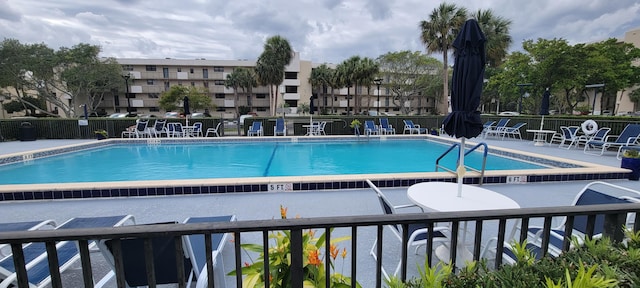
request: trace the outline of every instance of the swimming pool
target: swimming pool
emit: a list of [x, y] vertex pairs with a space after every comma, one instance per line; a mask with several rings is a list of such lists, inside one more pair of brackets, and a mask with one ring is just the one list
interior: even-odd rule
[[[33, 161], [0, 166], [0, 184], [67, 183], [82, 182], [131, 181], [178, 179], [200, 179], [324, 175], [372, 174], [393, 173], [435, 172], [435, 161], [449, 146], [442, 143], [418, 139], [391, 141], [337, 141], [293, 142], [289, 141], [269, 142], [227, 142], [200, 144], [170, 144], [166, 145], [122, 144], [44, 158]], [[542, 169], [549, 167], [511, 158], [489, 154], [486, 165], [486, 170]], [[481, 171], [483, 154], [479, 152], [473, 152], [466, 157], [465, 165]], [[453, 170], [456, 166], [457, 152], [445, 155], [441, 162], [443, 166]]]
[[[418, 155], [426, 151], [411, 152], [397, 146], [394, 153], [387, 155], [370, 151], [353, 158], [356, 165], [362, 163], [364, 159], [372, 159], [382, 167], [383, 173], [326, 175], [310, 174], [295, 176], [236, 177], [264, 155], [273, 155], [268, 153], [247, 152], [252, 162], [226, 169], [234, 172], [234, 178], [208, 178], [223, 172], [210, 171], [202, 178], [193, 179], [193, 173], [179, 173], [175, 169], [165, 172], [145, 167], [132, 159], [115, 158], [115, 166], [107, 168], [105, 162], [87, 156], [79, 158], [83, 164], [98, 168], [104, 174], [113, 174], [127, 166], [135, 171], [152, 171], [143, 181], [130, 181], [120, 180], [96, 182], [77, 182], [69, 183], [59, 182], [63, 174], [70, 174], [74, 181], [85, 181], [85, 171], [73, 172], [56, 172], [54, 182], [36, 184], [31, 180], [26, 184], [0, 184], [0, 201], [110, 197], [153, 196], [248, 192], [272, 192], [310, 190], [351, 189], [368, 187], [364, 179], [376, 180], [379, 187], [407, 187], [416, 183], [431, 181], [456, 182], [456, 175], [450, 172], [390, 172], [387, 168], [392, 160], [408, 157], [407, 163], [418, 163], [421, 171], [427, 171], [434, 167], [433, 160], [425, 161], [417, 160]], [[0, 166], [33, 166], [41, 160], [54, 159], [60, 156], [77, 154], [125, 145], [144, 157], [144, 163], [155, 158], [155, 151], [166, 146], [177, 152], [187, 146], [193, 147], [201, 145], [223, 145], [258, 144], [266, 147], [272, 143], [290, 142], [294, 144], [309, 143], [325, 143], [333, 141], [382, 142], [398, 144], [405, 140], [427, 140], [441, 143], [447, 147], [453, 143], [459, 143], [456, 139], [426, 135], [385, 135], [374, 137], [334, 136], [312, 137], [242, 137], [207, 138], [111, 139], [4, 155], [0, 155]], [[625, 169], [543, 155], [523, 151], [490, 146], [488, 150], [491, 154], [542, 165], [544, 169], [534, 168], [486, 171], [484, 175], [469, 170], [465, 175], [464, 184], [516, 183], [618, 179], [626, 178], [629, 172]], [[199, 162], [221, 162], [227, 155], [216, 153], [207, 153], [203, 155], [190, 151], [192, 161], [180, 165], [196, 167]], [[285, 161], [286, 165], [310, 162], [290, 152]], [[28, 172], [24, 171], [28, 178], [38, 174], [54, 174], [46, 170], [35, 170]], [[172, 162], [164, 160], [154, 167], [163, 167]], [[4, 172], [0, 172], [0, 180], [8, 178]], [[467, 141], [467, 149], [476, 144], [471, 141]], [[470, 156], [465, 163], [471, 163], [474, 156]], [[319, 163], [313, 162], [312, 169]], [[356, 146], [362, 143], [351, 143]]]

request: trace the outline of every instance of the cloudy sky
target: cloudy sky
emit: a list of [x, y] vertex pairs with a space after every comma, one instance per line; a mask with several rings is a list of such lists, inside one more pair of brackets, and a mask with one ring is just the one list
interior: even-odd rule
[[[345, 1], [337, 0], [155, 0], [0, 0], [0, 37], [17, 39], [24, 43], [46, 43], [50, 48], [69, 47], [79, 43], [88, 43], [102, 46], [102, 56], [122, 58], [173, 58], [186, 59], [203, 58], [215, 60], [255, 59], [261, 54], [265, 38], [278, 34], [288, 39], [294, 50], [300, 52], [302, 59], [320, 63], [338, 63], [354, 55], [375, 58], [384, 53], [403, 50], [424, 51], [424, 46], [420, 43], [418, 23], [422, 20], [428, 20], [428, 15], [441, 2], [426, 0], [349, 0]], [[520, 50], [522, 40], [544, 38], [565, 38], [573, 44], [623, 37], [625, 31], [640, 27], [640, 4], [635, 0], [490, 0], [476, 1], [448, 0], [473, 12], [479, 9], [491, 9], [498, 15], [512, 20], [511, 33], [513, 41], [510, 51]]]

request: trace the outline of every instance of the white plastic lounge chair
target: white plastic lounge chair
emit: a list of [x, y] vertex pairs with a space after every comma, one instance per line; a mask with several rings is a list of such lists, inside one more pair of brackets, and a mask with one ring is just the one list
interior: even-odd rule
[[490, 129], [496, 122], [492, 120], [489, 120], [483, 124], [483, 129], [481, 133], [483, 136], [486, 132], [486, 131]]
[[[203, 287], [207, 287], [208, 281], [206, 262], [206, 258], [205, 239], [203, 235], [196, 235], [188, 235], [188, 254], [191, 260], [194, 271], [194, 275], [197, 280], [196, 288]], [[224, 264], [222, 255], [222, 251], [228, 239], [228, 234], [212, 234], [212, 256], [215, 287], [225, 287], [225, 281]], [[224, 216], [202, 217], [191, 217], [186, 219], [183, 223], [200, 223], [227, 222], [236, 221], [235, 215], [226, 215]]]
[[216, 137], [220, 137], [219, 133], [219, 129], [222, 124], [222, 122], [219, 122], [216, 126], [215, 128], [209, 128], [206, 130], [205, 137], [209, 137], [209, 135], [210, 133], [215, 135]]
[[488, 137], [489, 136], [499, 136], [503, 135], [501, 133], [502, 131], [506, 126], [510, 120], [509, 118], [501, 118], [495, 126], [491, 126], [487, 127], [484, 134], [484, 138]]
[[202, 122], [195, 122], [194, 124], [193, 122], [192, 129], [189, 131], [190, 135], [188, 136], [193, 137], [203, 137], [203, 133], [202, 126], [203, 126]]
[[167, 124], [168, 125], [167, 134], [168, 137], [185, 137], [186, 135], [183, 128], [182, 123], [176, 122], [172, 122]]
[[154, 126], [148, 129], [148, 133], [150, 137], [160, 137], [163, 135], [161, 134], [166, 134], [165, 125], [166, 127], [166, 119], [159, 119], [154, 122]]
[[[50, 219], [49, 220], [37, 221], [16, 222], [6, 223], [0, 223], [0, 232], [19, 231], [31, 231], [40, 229], [46, 226], [50, 226], [52, 228], [56, 228], [56, 222]], [[0, 258], [5, 257], [11, 253], [11, 250], [5, 251], [5, 249], [10, 245], [4, 244], [0, 244]]]
[[148, 129], [147, 128], [148, 124], [148, 120], [138, 120], [134, 131], [136, 138], [143, 138], [149, 135]]
[[379, 125], [381, 133], [384, 134], [396, 134], [395, 128], [391, 127], [393, 126], [389, 124], [388, 119], [389, 118], [380, 118], [380, 125]]
[[[416, 247], [415, 251], [418, 251], [419, 247], [427, 245], [428, 238], [430, 232], [426, 225], [418, 223], [416, 224], [409, 224], [408, 231], [409, 237], [407, 243], [407, 250], [414, 246]], [[379, 188], [368, 179], [366, 181], [371, 188], [375, 191], [384, 213], [388, 215], [396, 214], [395, 210], [397, 209], [413, 207], [418, 207], [414, 204], [393, 206]], [[449, 238], [444, 234], [450, 230], [446, 227], [434, 227], [433, 232], [433, 241], [438, 242], [442, 244], [449, 243]], [[394, 235], [397, 240], [402, 244], [402, 235], [403, 233], [401, 225], [385, 225]], [[376, 250], [378, 243], [376, 238], [369, 254], [377, 261]], [[394, 277], [400, 270], [402, 263], [401, 259], [393, 273]], [[389, 280], [389, 276], [384, 268], [382, 268], [382, 274]], [[434, 245], [433, 248], [438, 247]]]
[[276, 121], [274, 128], [274, 136], [280, 136], [278, 135], [286, 136], [286, 128], [284, 118], [277, 118]]
[[579, 130], [579, 126], [561, 126], [562, 139], [558, 147], [561, 148], [569, 149], [574, 145], [578, 146], [577, 145], [578, 138], [577, 134]]
[[[43, 287], [48, 285], [51, 281], [50, 271], [45, 244], [41, 242], [27, 244], [23, 247], [24, 263], [26, 263], [26, 268], [29, 282], [31, 287]], [[135, 221], [132, 215], [121, 215], [117, 216], [90, 217], [82, 218], [73, 218], [57, 227], [56, 229], [71, 229], [121, 226], [130, 221], [134, 223]], [[56, 244], [56, 249], [58, 256], [59, 266], [57, 270], [61, 273], [74, 265], [80, 256], [76, 242], [62, 241]], [[15, 270], [13, 254], [0, 260], [0, 287], [4, 288], [16, 284], [17, 275]], [[98, 283], [103, 283], [113, 275], [109, 274]], [[94, 242], [89, 242], [89, 248], [92, 249], [97, 244]]]
[[[617, 158], [620, 159], [621, 155], [620, 154], [624, 147], [635, 146], [640, 145], [640, 124], [628, 124], [623, 130], [619, 136], [613, 135], [607, 135], [603, 141], [594, 140], [587, 142], [584, 148], [584, 153], [594, 155], [603, 155], [605, 151], [609, 148], [617, 148]], [[592, 151], [590, 150], [599, 150], [598, 152]]]
[[420, 125], [416, 124], [414, 124], [412, 120], [403, 120], [403, 121], [405, 125], [403, 130], [403, 134], [406, 134], [406, 131], [409, 131], [410, 134], [413, 134], [415, 131], [417, 134], [428, 133], [428, 129], [426, 128], [421, 128]]
[[252, 126], [248, 129], [247, 134], [247, 136], [261, 136], [263, 135], [262, 122], [258, 121], [254, 121], [252, 124]]
[[593, 134], [589, 136], [585, 135], [580, 135], [577, 140], [576, 144], [579, 148], [579, 144], [586, 145], [587, 142], [592, 141], [604, 141], [609, 132], [610, 132], [611, 128], [605, 127], [601, 127]]
[[325, 121], [321, 121], [318, 126], [317, 129], [317, 135], [326, 135], [325, 129], [327, 122]]
[[364, 129], [365, 135], [371, 135], [375, 134], [378, 135], [379, 133], [378, 128], [372, 120], [366, 120], [364, 123]]
[[[633, 202], [621, 195], [624, 194], [634, 196], [640, 196], [640, 192], [624, 187], [604, 182], [596, 181], [588, 184], [577, 194], [572, 204], [573, 206], [584, 205], [612, 204], [627, 203]], [[593, 235], [588, 235], [587, 226], [588, 216], [576, 216], [574, 219], [572, 234], [578, 241], [578, 243], [582, 243], [587, 236], [591, 238], [600, 237], [604, 229], [604, 215], [601, 214], [596, 216], [593, 233]], [[562, 218], [559, 225], [551, 228], [549, 240], [549, 249], [550, 253], [557, 255], [561, 253], [565, 236], [565, 230], [566, 218]], [[533, 226], [529, 226], [528, 233], [532, 243], [541, 243], [543, 227]], [[620, 194], [620, 196], [610, 195], [615, 193]]]
[[514, 125], [515, 126], [510, 127], [506, 127], [502, 128], [500, 132], [502, 135], [502, 141], [506, 137], [515, 139], [516, 137], [522, 140], [520, 129], [522, 127], [526, 125], [527, 124], [523, 122], [519, 122]]

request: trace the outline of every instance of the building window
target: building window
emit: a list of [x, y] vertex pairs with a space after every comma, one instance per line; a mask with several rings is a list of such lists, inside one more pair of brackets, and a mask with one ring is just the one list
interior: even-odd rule
[[258, 107], [255, 109], [259, 112], [263, 112], [267, 111], [267, 108], [265, 107]]
[[166, 67], [164, 67], [163, 70], [163, 77], [165, 78], [169, 78], [169, 69]]
[[285, 86], [285, 93], [297, 93], [297, 88], [299, 87], [295, 86]]
[[147, 79], [147, 85], [154, 85], [154, 79]]
[[203, 85], [204, 87], [208, 88], [209, 86], [209, 82], [205, 81], [204, 80]]
[[149, 98], [153, 98], [154, 99], [159, 98], [159, 93], [150, 93], [148, 94]]
[[222, 93], [216, 93], [215, 96], [215, 98], [222, 99], [224, 99], [226, 94]]
[[146, 65], [146, 71], [156, 71], [156, 66], [154, 65]]
[[194, 87], [195, 87], [195, 82], [191, 82], [191, 86]]
[[223, 80], [214, 80], [214, 85], [219, 86], [223, 86], [225, 85], [225, 81]]
[[218, 66], [214, 66], [213, 68], [214, 70], [212, 71], [217, 72], [224, 72], [224, 67]]
[[164, 83], [164, 87], [165, 91], [168, 91], [170, 88], [170, 82], [166, 81]]
[[190, 73], [193, 74], [194, 73], [194, 69], [192, 68], [190, 68]]
[[297, 76], [298, 73], [296, 72], [285, 72], [285, 79], [298, 79]]
[[263, 99], [267, 98], [267, 94], [265, 93], [257, 93], [256, 96], [257, 99]]
[[157, 107], [149, 107], [149, 111], [152, 112], [158, 112], [161, 110]]
[[216, 111], [219, 112], [225, 112], [226, 111], [225, 107], [217, 107]]
[[[208, 69], [204, 68], [203, 71], [203, 78], [207, 79], [208, 77]], [[208, 87], [207, 85], [206, 87]]]
[[115, 106], [119, 106], [120, 105], [119, 96], [120, 95], [116, 94], [114, 96], [114, 104]]
[[131, 65], [122, 65], [123, 72], [124, 71], [133, 71], [133, 66]]
[[290, 107], [297, 107], [298, 105], [298, 100], [285, 100], [285, 104], [286, 104]]
[[182, 72], [182, 69], [181, 68], [177, 68], [177, 72]]

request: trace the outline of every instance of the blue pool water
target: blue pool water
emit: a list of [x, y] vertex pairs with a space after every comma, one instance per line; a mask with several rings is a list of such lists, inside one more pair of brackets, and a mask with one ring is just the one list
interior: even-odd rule
[[[353, 142], [347, 141], [325, 142], [247, 142], [176, 145], [142, 145], [124, 144], [66, 154], [0, 167], [0, 184], [18, 184], [121, 181], [221, 178], [278, 176], [397, 173], [420, 172], [435, 172], [435, 159], [450, 146], [422, 140], [402, 140], [398, 141], [387, 141]], [[530, 163], [489, 155], [486, 170], [542, 169], [546, 167]], [[475, 152], [465, 157], [465, 164], [477, 169], [481, 169], [482, 153]], [[450, 169], [455, 167], [457, 153], [450, 153], [440, 162]]]

